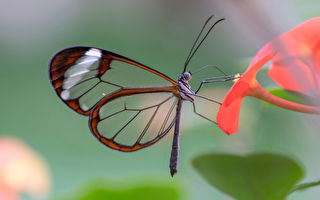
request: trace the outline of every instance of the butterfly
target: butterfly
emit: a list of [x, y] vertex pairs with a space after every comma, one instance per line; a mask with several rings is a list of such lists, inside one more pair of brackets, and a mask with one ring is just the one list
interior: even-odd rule
[[188, 82], [192, 77], [193, 73], [186, 71], [187, 66], [193, 56], [215, 25], [224, 20], [224, 18], [217, 20], [209, 29], [200, 42], [199, 39], [204, 29], [213, 16], [210, 16], [203, 26], [190, 51], [185, 63], [183, 72], [176, 81], [158, 71], [133, 60], [115, 53], [98, 48], [92, 47], [79, 46], [62, 49], [53, 56], [49, 64], [49, 79], [58, 97], [70, 108], [78, 113], [89, 117], [89, 128], [93, 135], [103, 144], [113, 149], [125, 152], [132, 152], [149, 146], [157, 142], [162, 138], [174, 127], [174, 132], [170, 162], [170, 172], [172, 176], [177, 172], [178, 168], [180, 125], [182, 102], [187, 101], [192, 102], [196, 114], [216, 124], [216, 122], [202, 115], [195, 110], [194, 97], [199, 97], [219, 104], [219, 102], [199, 95], [197, 94], [204, 84], [208, 83], [232, 80], [235, 76], [228, 76], [215, 66], [206, 66], [200, 69], [199, 71], [209, 67], [215, 67], [224, 74], [224, 76], [209, 78], [202, 81], [197, 90], [193, 92]]

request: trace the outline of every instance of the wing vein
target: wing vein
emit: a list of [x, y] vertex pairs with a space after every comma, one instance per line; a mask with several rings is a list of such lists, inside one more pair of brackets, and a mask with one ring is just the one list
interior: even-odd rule
[[141, 112], [140, 110], [139, 112], [137, 112], [124, 126], [110, 139], [113, 140], [118, 136], [120, 132], [130, 124]]
[[102, 121], [109, 118], [122, 112], [126, 110], [127, 109], [122, 109], [124, 110], [121, 110], [112, 114], [105, 117], [99, 120], [100, 121]]
[[122, 88], [124, 87], [119, 85], [106, 81], [105, 81], [100, 78], [100, 81], [105, 83], [108, 84], [121, 88]]
[[100, 83], [100, 81], [98, 82], [93, 86], [82, 94], [78, 97], [75, 99], [79, 99], [85, 95], [95, 87]]
[[158, 136], [162, 133], [164, 128], [165, 128], [166, 125], [173, 110], [173, 109], [176, 105], [176, 101], [174, 101], [169, 110], [166, 116], [164, 122], [163, 120], [163, 124], [162, 124], [160, 129], [158, 133]]
[[153, 114], [148, 122], [148, 123], [141, 134], [140, 135], [136, 143], [140, 143], [140, 142], [142, 138], [142, 136], [143, 138], [145, 134], [153, 120], [160, 107], [161, 106], [157, 106], [157, 108]]
[[[69, 86], [68, 88], [63, 88], [65, 89], [69, 89], [79, 85], [87, 81], [98, 77], [94, 76], [90, 76], [92, 77], [88, 77], [87, 79], [82, 80], [74, 85]], [[99, 82], [100, 84], [100, 81]]]
[[147, 110], [151, 108], [153, 108], [159, 106], [160, 106], [164, 103], [174, 97], [172, 96], [170, 97], [169, 97], [162, 102], [161, 102], [158, 104], [151, 106], [139, 109], [131, 109], [129, 108], [126, 110], [131, 111], [142, 111]]

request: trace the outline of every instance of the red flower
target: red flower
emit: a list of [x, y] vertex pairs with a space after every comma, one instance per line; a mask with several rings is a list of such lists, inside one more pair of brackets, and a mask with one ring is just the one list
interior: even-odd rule
[[309, 20], [303, 23], [292, 30], [281, 35], [265, 45], [257, 54], [253, 59], [248, 69], [244, 72], [239, 80], [232, 86], [222, 103], [217, 115], [217, 121], [220, 128], [227, 134], [232, 134], [238, 132], [238, 126], [240, 106], [242, 101], [245, 96], [251, 96], [283, 108], [299, 112], [308, 113], [320, 113], [320, 106], [305, 105], [291, 102], [275, 96], [266, 91], [256, 80], [256, 74], [268, 61], [272, 61], [272, 64], [268, 71], [268, 75], [280, 86], [285, 89], [303, 93], [305, 94], [320, 97], [320, 16]]
[[39, 155], [32, 149], [18, 139], [12, 137], [6, 136], [1, 136], [0, 139], [0, 199], [11, 200], [16, 200], [21, 199], [20, 196], [22, 194], [27, 194], [35, 199], [44, 199], [47, 195], [50, 189], [51, 185], [51, 177], [47, 165]]

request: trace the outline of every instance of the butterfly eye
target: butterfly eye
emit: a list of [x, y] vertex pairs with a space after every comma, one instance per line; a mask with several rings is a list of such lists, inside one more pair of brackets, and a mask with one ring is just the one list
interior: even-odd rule
[[183, 75], [182, 75], [184, 80], [189, 81], [192, 77], [191, 73], [189, 72], [184, 72]]

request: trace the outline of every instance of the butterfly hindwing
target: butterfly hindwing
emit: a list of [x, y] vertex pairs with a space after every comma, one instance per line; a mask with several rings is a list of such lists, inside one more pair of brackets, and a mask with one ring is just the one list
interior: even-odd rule
[[91, 131], [97, 138], [100, 141], [111, 148], [122, 151], [135, 151], [155, 143], [169, 132], [175, 123], [176, 109], [178, 98], [175, 93], [174, 87], [170, 86], [168, 87], [144, 89], [124, 89], [114, 93], [105, 97], [94, 107], [89, 120], [89, 124]]

